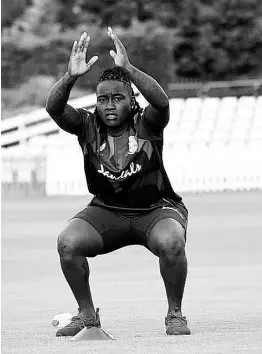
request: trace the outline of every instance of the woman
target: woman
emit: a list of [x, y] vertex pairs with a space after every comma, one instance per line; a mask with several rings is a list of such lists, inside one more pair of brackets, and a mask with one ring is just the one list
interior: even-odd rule
[[[142, 245], [159, 257], [160, 270], [166, 289], [168, 309], [165, 319], [166, 331], [168, 335], [191, 334], [185, 318], [181, 312], [181, 305], [187, 273], [187, 261], [185, 253], [187, 218], [187, 211], [180, 196], [173, 191], [164, 168], [162, 159], [163, 131], [169, 120], [169, 101], [167, 95], [154, 79], [136, 68], [130, 62], [125, 48], [116, 34], [109, 28], [108, 33], [116, 49], [109, 51], [115, 66], [104, 71], [98, 79], [96, 87], [97, 102], [94, 114], [84, 109], [75, 109], [67, 104], [71, 90], [77, 78], [89, 72], [99, 57], [94, 56], [86, 64], [86, 56], [90, 38], [85, 31], [81, 36], [79, 41], [74, 43], [69, 61], [67, 73], [53, 86], [47, 101], [47, 111], [55, 122], [65, 131], [77, 135], [84, 157], [84, 166], [88, 189], [94, 196], [90, 203], [70, 220], [58, 238], [58, 249], [62, 270], [78, 304], [78, 315], [73, 317], [71, 323], [57, 332], [56, 336], [74, 336], [85, 327], [100, 327], [98, 308], [95, 312], [89, 285], [89, 266], [86, 258], [107, 253], [128, 245]], [[142, 110], [137, 103], [131, 86], [132, 81], [148, 102], [148, 106]]]

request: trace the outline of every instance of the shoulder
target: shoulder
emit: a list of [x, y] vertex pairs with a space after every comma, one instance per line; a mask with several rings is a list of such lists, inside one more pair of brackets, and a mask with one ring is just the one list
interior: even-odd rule
[[95, 117], [94, 113], [84, 108], [80, 108], [82, 109], [78, 109], [78, 111], [81, 117], [83, 125], [83, 128], [81, 132], [78, 137], [79, 141], [81, 141], [85, 140], [85, 143], [94, 139], [95, 131], [96, 131], [95, 122]]
[[151, 140], [162, 140], [163, 138], [163, 131], [164, 127], [162, 125], [158, 126], [157, 124], [152, 124], [151, 121], [150, 117], [151, 111], [148, 105], [147, 107], [142, 109], [135, 117], [135, 124], [137, 131], [138, 136], [141, 138]]
[[94, 114], [90, 111], [89, 111], [85, 108], [82, 108], [78, 109], [78, 111], [83, 121], [83, 123], [90, 124], [91, 121], [94, 120]]

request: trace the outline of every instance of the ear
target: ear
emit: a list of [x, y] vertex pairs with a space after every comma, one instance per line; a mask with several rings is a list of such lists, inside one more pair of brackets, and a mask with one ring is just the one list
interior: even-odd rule
[[132, 109], [135, 107], [136, 101], [135, 103], [135, 98], [133, 95], [131, 98], [130, 104]]

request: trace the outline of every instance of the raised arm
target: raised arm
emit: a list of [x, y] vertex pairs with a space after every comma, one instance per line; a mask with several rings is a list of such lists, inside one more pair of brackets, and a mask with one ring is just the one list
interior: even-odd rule
[[78, 77], [83, 75], [88, 72], [93, 64], [97, 61], [98, 57], [94, 56], [86, 64], [86, 55], [90, 39], [90, 38], [85, 31], [81, 36], [79, 41], [74, 42], [68, 65], [68, 70], [62, 78], [53, 86], [47, 99], [46, 108], [47, 111], [53, 120], [57, 123], [59, 127], [66, 131], [77, 135], [81, 132], [82, 126], [82, 120], [79, 111], [67, 104], [71, 91]]
[[168, 97], [162, 87], [158, 83], [155, 79], [143, 72], [138, 69], [130, 63], [126, 50], [124, 46], [116, 34], [113, 33], [111, 28], [109, 26], [108, 30], [108, 34], [114, 43], [116, 50], [116, 52], [112, 50], [110, 52], [111, 57], [115, 60], [115, 65], [120, 66], [127, 70], [129, 74], [132, 81], [141, 93], [150, 104], [147, 110], [147, 121], [152, 127], [156, 129], [160, 129], [164, 127], [167, 123], [169, 118], [169, 101]]
[[75, 78], [71, 78], [67, 72], [52, 88], [47, 99], [46, 108], [47, 111], [53, 120], [57, 123], [59, 127], [66, 131], [71, 133], [78, 134], [80, 131], [82, 124], [80, 115], [78, 111], [74, 108], [67, 104], [69, 98], [70, 92], [76, 80]]

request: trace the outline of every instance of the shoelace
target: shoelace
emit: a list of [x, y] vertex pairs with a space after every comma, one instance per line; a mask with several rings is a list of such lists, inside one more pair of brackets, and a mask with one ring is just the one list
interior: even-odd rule
[[[90, 325], [96, 325], [96, 323], [98, 320], [99, 308], [97, 308], [96, 311], [95, 315], [96, 315], [94, 319], [86, 319], [86, 320], [78, 315], [72, 317], [71, 322], [65, 327], [67, 328], [76, 327], [74, 326], [84, 327]], [[81, 313], [81, 309], [77, 309], [79, 310], [79, 313]]]
[[82, 313], [82, 311], [79, 307], [78, 311], [79, 313], [78, 315], [74, 316], [71, 321], [69, 325], [67, 325], [71, 327], [76, 325], [87, 326], [96, 326], [99, 321], [99, 308], [97, 308], [95, 314], [95, 318], [89, 318], [81, 317], [79, 314]]
[[170, 312], [167, 316], [166, 319], [166, 323], [167, 325], [172, 324], [172, 320], [175, 319], [177, 319], [184, 327], [186, 324], [186, 317], [182, 316], [178, 311], [178, 313], [174, 312]]
[[69, 328], [77, 326], [85, 326], [84, 320], [79, 316], [77, 315], [73, 317], [72, 316], [71, 322], [65, 327]]

